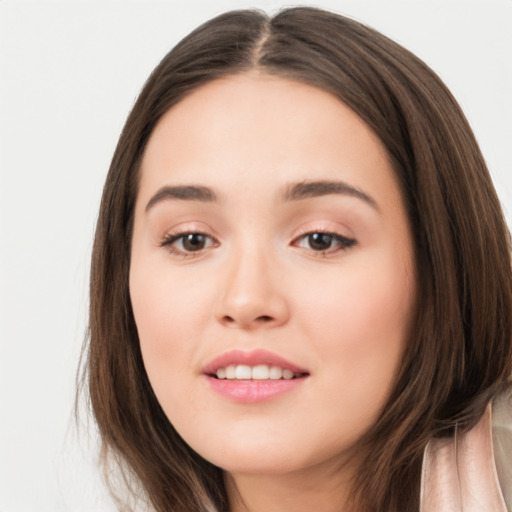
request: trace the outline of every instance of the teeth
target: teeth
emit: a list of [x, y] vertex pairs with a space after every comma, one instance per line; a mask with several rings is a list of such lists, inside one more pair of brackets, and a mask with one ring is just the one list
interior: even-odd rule
[[225, 378], [228, 379], [234, 379], [235, 377], [235, 373], [236, 367], [233, 365], [231, 365], [227, 367], [225, 371]]
[[292, 379], [294, 376], [294, 372], [288, 369], [284, 369], [282, 372], [283, 378], [287, 380]]
[[283, 376], [283, 372], [281, 368], [276, 366], [271, 366], [270, 369], [269, 375], [270, 379], [275, 380], [281, 379]]
[[288, 380], [292, 379], [296, 376], [293, 371], [276, 366], [264, 365], [257, 365], [252, 367], [247, 365], [230, 365], [225, 368], [219, 368], [216, 373], [217, 379], [240, 380], [276, 380], [283, 379]]
[[267, 380], [269, 377], [269, 367], [266, 365], [259, 365], [253, 367], [251, 377], [255, 380]]
[[244, 380], [249, 379], [251, 379], [252, 373], [251, 367], [246, 365], [237, 365], [235, 371], [235, 378], [239, 380], [244, 379]]

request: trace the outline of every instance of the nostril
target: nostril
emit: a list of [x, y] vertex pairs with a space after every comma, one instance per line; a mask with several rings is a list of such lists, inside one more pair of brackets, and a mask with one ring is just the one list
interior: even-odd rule
[[239, 323], [244, 325], [245, 323], [249, 324], [254, 322], [254, 324], [267, 324], [275, 320], [271, 315], [262, 315], [257, 317], [252, 321], [245, 322], [242, 320], [237, 320], [236, 318], [229, 315], [224, 315], [222, 318], [222, 322], [226, 325], [231, 325]]

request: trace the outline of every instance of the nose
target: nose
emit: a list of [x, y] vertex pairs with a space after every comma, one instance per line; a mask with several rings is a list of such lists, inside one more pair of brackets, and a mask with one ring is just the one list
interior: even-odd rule
[[285, 324], [289, 318], [289, 304], [286, 298], [286, 294], [277, 275], [277, 270], [268, 259], [256, 252], [244, 252], [244, 254], [232, 259], [231, 264], [222, 282], [216, 314], [217, 320], [227, 327], [235, 327], [248, 330], [275, 327]]

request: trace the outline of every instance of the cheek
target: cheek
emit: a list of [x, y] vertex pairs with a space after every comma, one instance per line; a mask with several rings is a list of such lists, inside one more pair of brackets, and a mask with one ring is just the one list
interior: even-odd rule
[[[374, 397], [376, 402], [385, 400], [386, 394], [390, 391], [400, 363], [407, 336], [413, 300], [413, 288], [410, 274], [406, 268], [395, 263], [377, 266], [367, 263], [341, 270], [338, 276], [330, 276], [321, 286], [310, 284], [315, 293], [309, 293], [309, 300], [303, 303], [301, 329], [308, 332], [308, 338], [312, 340], [323, 361], [329, 361], [329, 372], [327, 377], [333, 384], [337, 383], [341, 393], [356, 406], [363, 397]], [[302, 291], [296, 295], [308, 296]]]
[[402, 337], [407, 325], [413, 296], [411, 282], [403, 268], [388, 268], [385, 273], [368, 265], [359, 265], [340, 270], [338, 275], [327, 275], [323, 283], [318, 281], [317, 276], [309, 283], [305, 283], [309, 292], [299, 290], [295, 295], [308, 298], [303, 304], [303, 316], [309, 318], [308, 324], [320, 331], [325, 328], [337, 331], [337, 338], [341, 340], [377, 340], [382, 337], [390, 340]]
[[[187, 280], [181, 280], [158, 265], [144, 265], [142, 271], [135, 264], [130, 275], [130, 293], [135, 320], [139, 337], [141, 350], [148, 376], [156, 392], [171, 375], [179, 375], [193, 364], [193, 357], [199, 333], [207, 320], [205, 313], [209, 310], [207, 289]], [[148, 271], [149, 266], [152, 270]]]

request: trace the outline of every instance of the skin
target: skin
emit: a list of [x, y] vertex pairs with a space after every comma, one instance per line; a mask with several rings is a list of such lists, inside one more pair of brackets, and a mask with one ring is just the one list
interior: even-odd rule
[[[217, 80], [199, 88], [165, 114], [153, 132], [144, 156], [135, 213], [130, 276], [130, 291], [145, 367], [158, 399], [168, 417], [185, 441], [206, 459], [225, 469], [232, 511], [341, 510], [348, 496], [350, 479], [362, 455], [356, 442], [375, 423], [393, 387], [406, 341], [415, 295], [413, 252], [409, 225], [397, 179], [381, 142], [354, 112], [332, 95], [318, 88], [254, 72]], [[266, 349], [308, 370], [309, 376], [292, 391], [256, 404], [237, 403], [213, 391], [202, 373], [204, 366], [226, 351]], [[283, 193], [292, 183], [339, 180], [365, 194], [333, 193], [296, 200], [283, 200]], [[150, 200], [165, 186], [191, 185], [213, 188], [218, 201], [163, 198]], [[333, 239], [320, 250], [306, 233], [329, 232], [353, 241], [351, 245]], [[181, 233], [206, 233], [204, 248], [193, 251], [177, 237]]]

